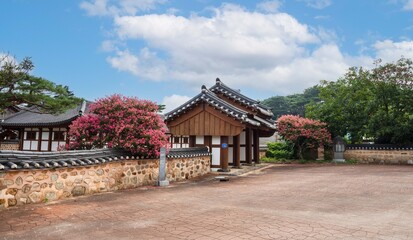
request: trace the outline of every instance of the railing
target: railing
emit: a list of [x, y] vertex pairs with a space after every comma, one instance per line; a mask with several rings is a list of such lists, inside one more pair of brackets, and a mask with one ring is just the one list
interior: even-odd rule
[[348, 144], [350, 145], [346, 145], [346, 150], [413, 150], [413, 145], [406, 145], [386, 144]]

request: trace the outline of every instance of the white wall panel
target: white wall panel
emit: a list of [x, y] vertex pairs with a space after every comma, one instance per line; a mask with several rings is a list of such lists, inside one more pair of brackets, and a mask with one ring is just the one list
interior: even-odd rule
[[240, 159], [241, 161], [245, 161], [246, 159], [245, 147], [240, 147]]
[[212, 144], [221, 144], [221, 140], [220, 136], [212, 136]]
[[49, 132], [42, 132], [42, 140], [48, 140], [49, 138]]
[[212, 148], [212, 165], [220, 165], [220, 148]]
[[41, 144], [41, 151], [47, 151], [48, 149], [48, 141], [42, 141]]
[[196, 136], [196, 144], [204, 144], [204, 136]]
[[31, 150], [36, 151], [38, 148], [38, 142], [36, 141], [31, 141]]
[[30, 147], [30, 141], [25, 141], [27, 140], [23, 141], [23, 150], [31, 150]]
[[59, 142], [53, 141], [51, 147], [51, 151], [57, 151], [58, 145], [59, 147]]
[[240, 135], [240, 144], [245, 144], [246, 142], [246, 141], [245, 138], [246, 140], [245, 136], [246, 136], [245, 132], [242, 132]]

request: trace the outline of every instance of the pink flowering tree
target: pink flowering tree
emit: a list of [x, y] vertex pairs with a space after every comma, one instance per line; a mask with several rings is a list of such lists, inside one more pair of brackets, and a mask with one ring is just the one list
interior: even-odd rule
[[297, 151], [298, 157], [303, 160], [303, 150], [306, 149], [316, 148], [323, 145], [327, 145], [332, 143], [331, 136], [326, 127], [325, 123], [319, 121], [292, 115], [284, 115], [277, 119], [277, 124], [278, 132], [285, 140], [293, 144]]
[[132, 97], [125, 97], [121, 95], [113, 95], [108, 97], [98, 100], [90, 106], [90, 113], [75, 120], [70, 127], [69, 134], [71, 141], [69, 147], [73, 149], [89, 149], [93, 147], [100, 148], [104, 146], [111, 148], [121, 148], [143, 157], [158, 157], [160, 148], [168, 144], [164, 122], [157, 113], [158, 107], [155, 103], [146, 100], [142, 100]]

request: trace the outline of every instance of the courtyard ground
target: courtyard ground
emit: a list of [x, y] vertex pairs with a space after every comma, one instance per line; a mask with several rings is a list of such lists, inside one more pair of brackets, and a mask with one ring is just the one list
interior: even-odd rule
[[210, 175], [196, 180], [173, 184], [167, 188], [151, 187], [141, 188], [70, 199], [53, 203], [21, 206], [0, 211], [0, 239], [413, 239], [413, 166], [355, 165], [332, 165], [328, 164], [312, 165], [289, 164], [291, 165], [273, 165], [264, 169], [239, 176], [230, 176], [230, 181], [224, 182], [214, 180], [215, 175]]

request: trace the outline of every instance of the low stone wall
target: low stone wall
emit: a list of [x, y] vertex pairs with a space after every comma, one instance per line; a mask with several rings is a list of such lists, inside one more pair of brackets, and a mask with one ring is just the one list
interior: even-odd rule
[[0, 142], [0, 150], [19, 150], [19, 143], [17, 142]]
[[[116, 190], [134, 188], [146, 185], [156, 185], [158, 180], [159, 168], [159, 159], [141, 159], [137, 160], [122, 160], [114, 162], [109, 162], [96, 165], [41, 169], [20, 169], [0, 172], [0, 210], [12, 206], [33, 203], [45, 202], [72, 197]], [[197, 156], [188, 158], [171, 158], [167, 160], [167, 179], [170, 181], [177, 181], [204, 175], [210, 172], [210, 156]]]
[[380, 150], [358, 149], [350, 149], [352, 150], [347, 149], [344, 153], [344, 158], [347, 160], [356, 160], [360, 163], [388, 164], [413, 164], [413, 150]]

